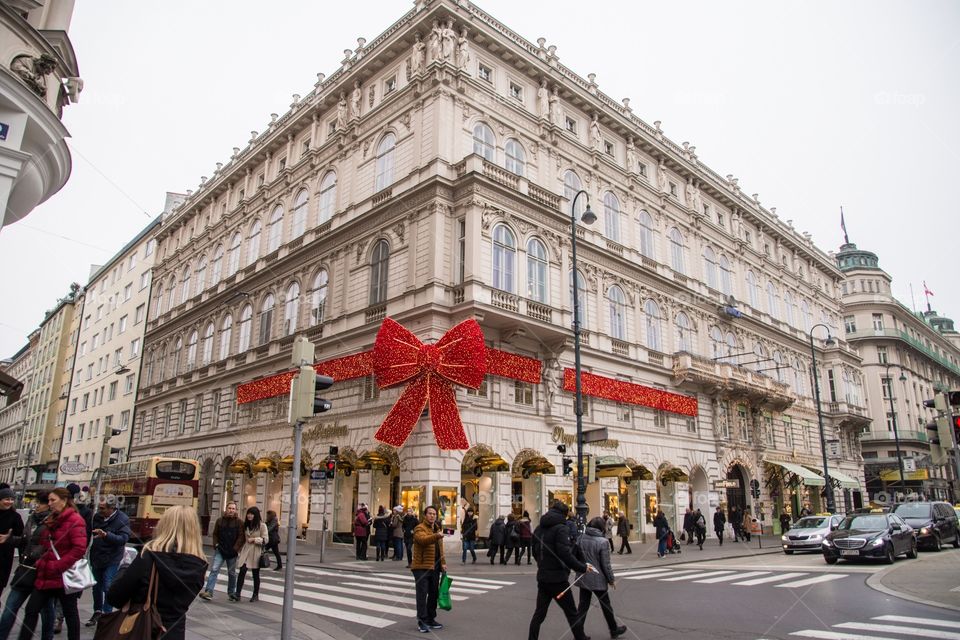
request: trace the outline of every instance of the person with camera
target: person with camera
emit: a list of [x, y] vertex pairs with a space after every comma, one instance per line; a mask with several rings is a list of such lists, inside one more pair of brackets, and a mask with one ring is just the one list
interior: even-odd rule
[[436, 620], [440, 578], [446, 567], [443, 544], [444, 534], [438, 521], [438, 509], [432, 505], [425, 507], [423, 518], [414, 531], [411, 570], [415, 579], [417, 620], [418, 632], [428, 633], [432, 630], [439, 630], [444, 627]]
[[96, 583], [93, 587], [94, 612], [85, 626], [94, 627], [102, 614], [112, 612], [112, 607], [104, 601], [104, 597], [119, 569], [124, 553], [125, 546], [132, 534], [127, 514], [117, 509], [116, 495], [108, 495], [100, 498], [97, 513], [92, 517], [91, 544], [89, 558], [92, 572]]

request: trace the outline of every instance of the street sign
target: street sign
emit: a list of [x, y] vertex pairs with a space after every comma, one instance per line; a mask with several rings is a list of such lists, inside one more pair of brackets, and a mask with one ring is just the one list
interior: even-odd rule
[[604, 427], [585, 431], [583, 433], [583, 439], [584, 443], [592, 443], [609, 439], [608, 429]]
[[841, 445], [840, 440], [827, 440], [826, 442], [827, 456], [833, 458], [837, 458], [841, 456]]
[[310, 471], [310, 480], [313, 481], [325, 480], [327, 478], [325, 469], [315, 469]]
[[912, 458], [906, 458], [902, 460], [904, 472], [907, 473], [916, 472], [916, 461]]
[[60, 465], [60, 471], [65, 474], [77, 474], [86, 472], [88, 469], [87, 465], [79, 461], [67, 461]]
[[740, 485], [739, 481], [735, 480], [717, 480], [713, 482], [717, 489], [734, 488], [738, 488]]

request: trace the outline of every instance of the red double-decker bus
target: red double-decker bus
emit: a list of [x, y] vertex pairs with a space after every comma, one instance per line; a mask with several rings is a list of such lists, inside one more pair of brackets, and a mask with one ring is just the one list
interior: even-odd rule
[[150, 539], [157, 521], [166, 508], [180, 505], [198, 508], [199, 465], [197, 460], [165, 457], [150, 457], [102, 467], [98, 484], [99, 496], [116, 496], [118, 507], [129, 516], [133, 542], [142, 543]]

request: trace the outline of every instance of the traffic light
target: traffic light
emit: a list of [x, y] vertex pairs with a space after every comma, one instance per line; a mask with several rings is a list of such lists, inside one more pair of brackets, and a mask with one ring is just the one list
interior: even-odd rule
[[563, 457], [562, 460], [562, 472], [565, 477], [573, 473], [573, 458]]
[[334, 479], [336, 474], [337, 460], [334, 458], [329, 458], [325, 461], [325, 465], [326, 477], [329, 479]]
[[751, 490], [751, 494], [754, 499], [759, 499], [760, 495], [760, 482], [754, 478], [750, 483]]
[[123, 431], [123, 430], [116, 428], [112, 428], [111, 431], [110, 437], [111, 435], [111, 437], [119, 435], [124, 432]]
[[291, 381], [290, 402], [288, 417], [291, 424], [311, 418], [316, 414], [326, 412], [332, 408], [332, 403], [316, 394], [333, 385], [334, 380], [328, 376], [318, 375], [312, 365], [303, 365]]
[[108, 464], [116, 464], [120, 462], [121, 455], [124, 449], [120, 448], [110, 448], [109, 453]]
[[931, 453], [931, 461], [934, 465], [941, 466], [948, 462], [948, 453], [954, 446], [953, 434], [954, 422], [950, 412], [949, 395], [943, 392], [937, 392], [934, 398], [923, 401], [923, 405], [928, 408], [935, 408], [939, 414], [934, 421], [927, 423], [926, 429], [935, 433], [928, 434]]

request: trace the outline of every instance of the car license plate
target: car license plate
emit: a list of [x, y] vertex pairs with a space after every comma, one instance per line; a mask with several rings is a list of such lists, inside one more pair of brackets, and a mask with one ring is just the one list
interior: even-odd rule
[[840, 550], [840, 555], [843, 556], [859, 556], [859, 550]]

